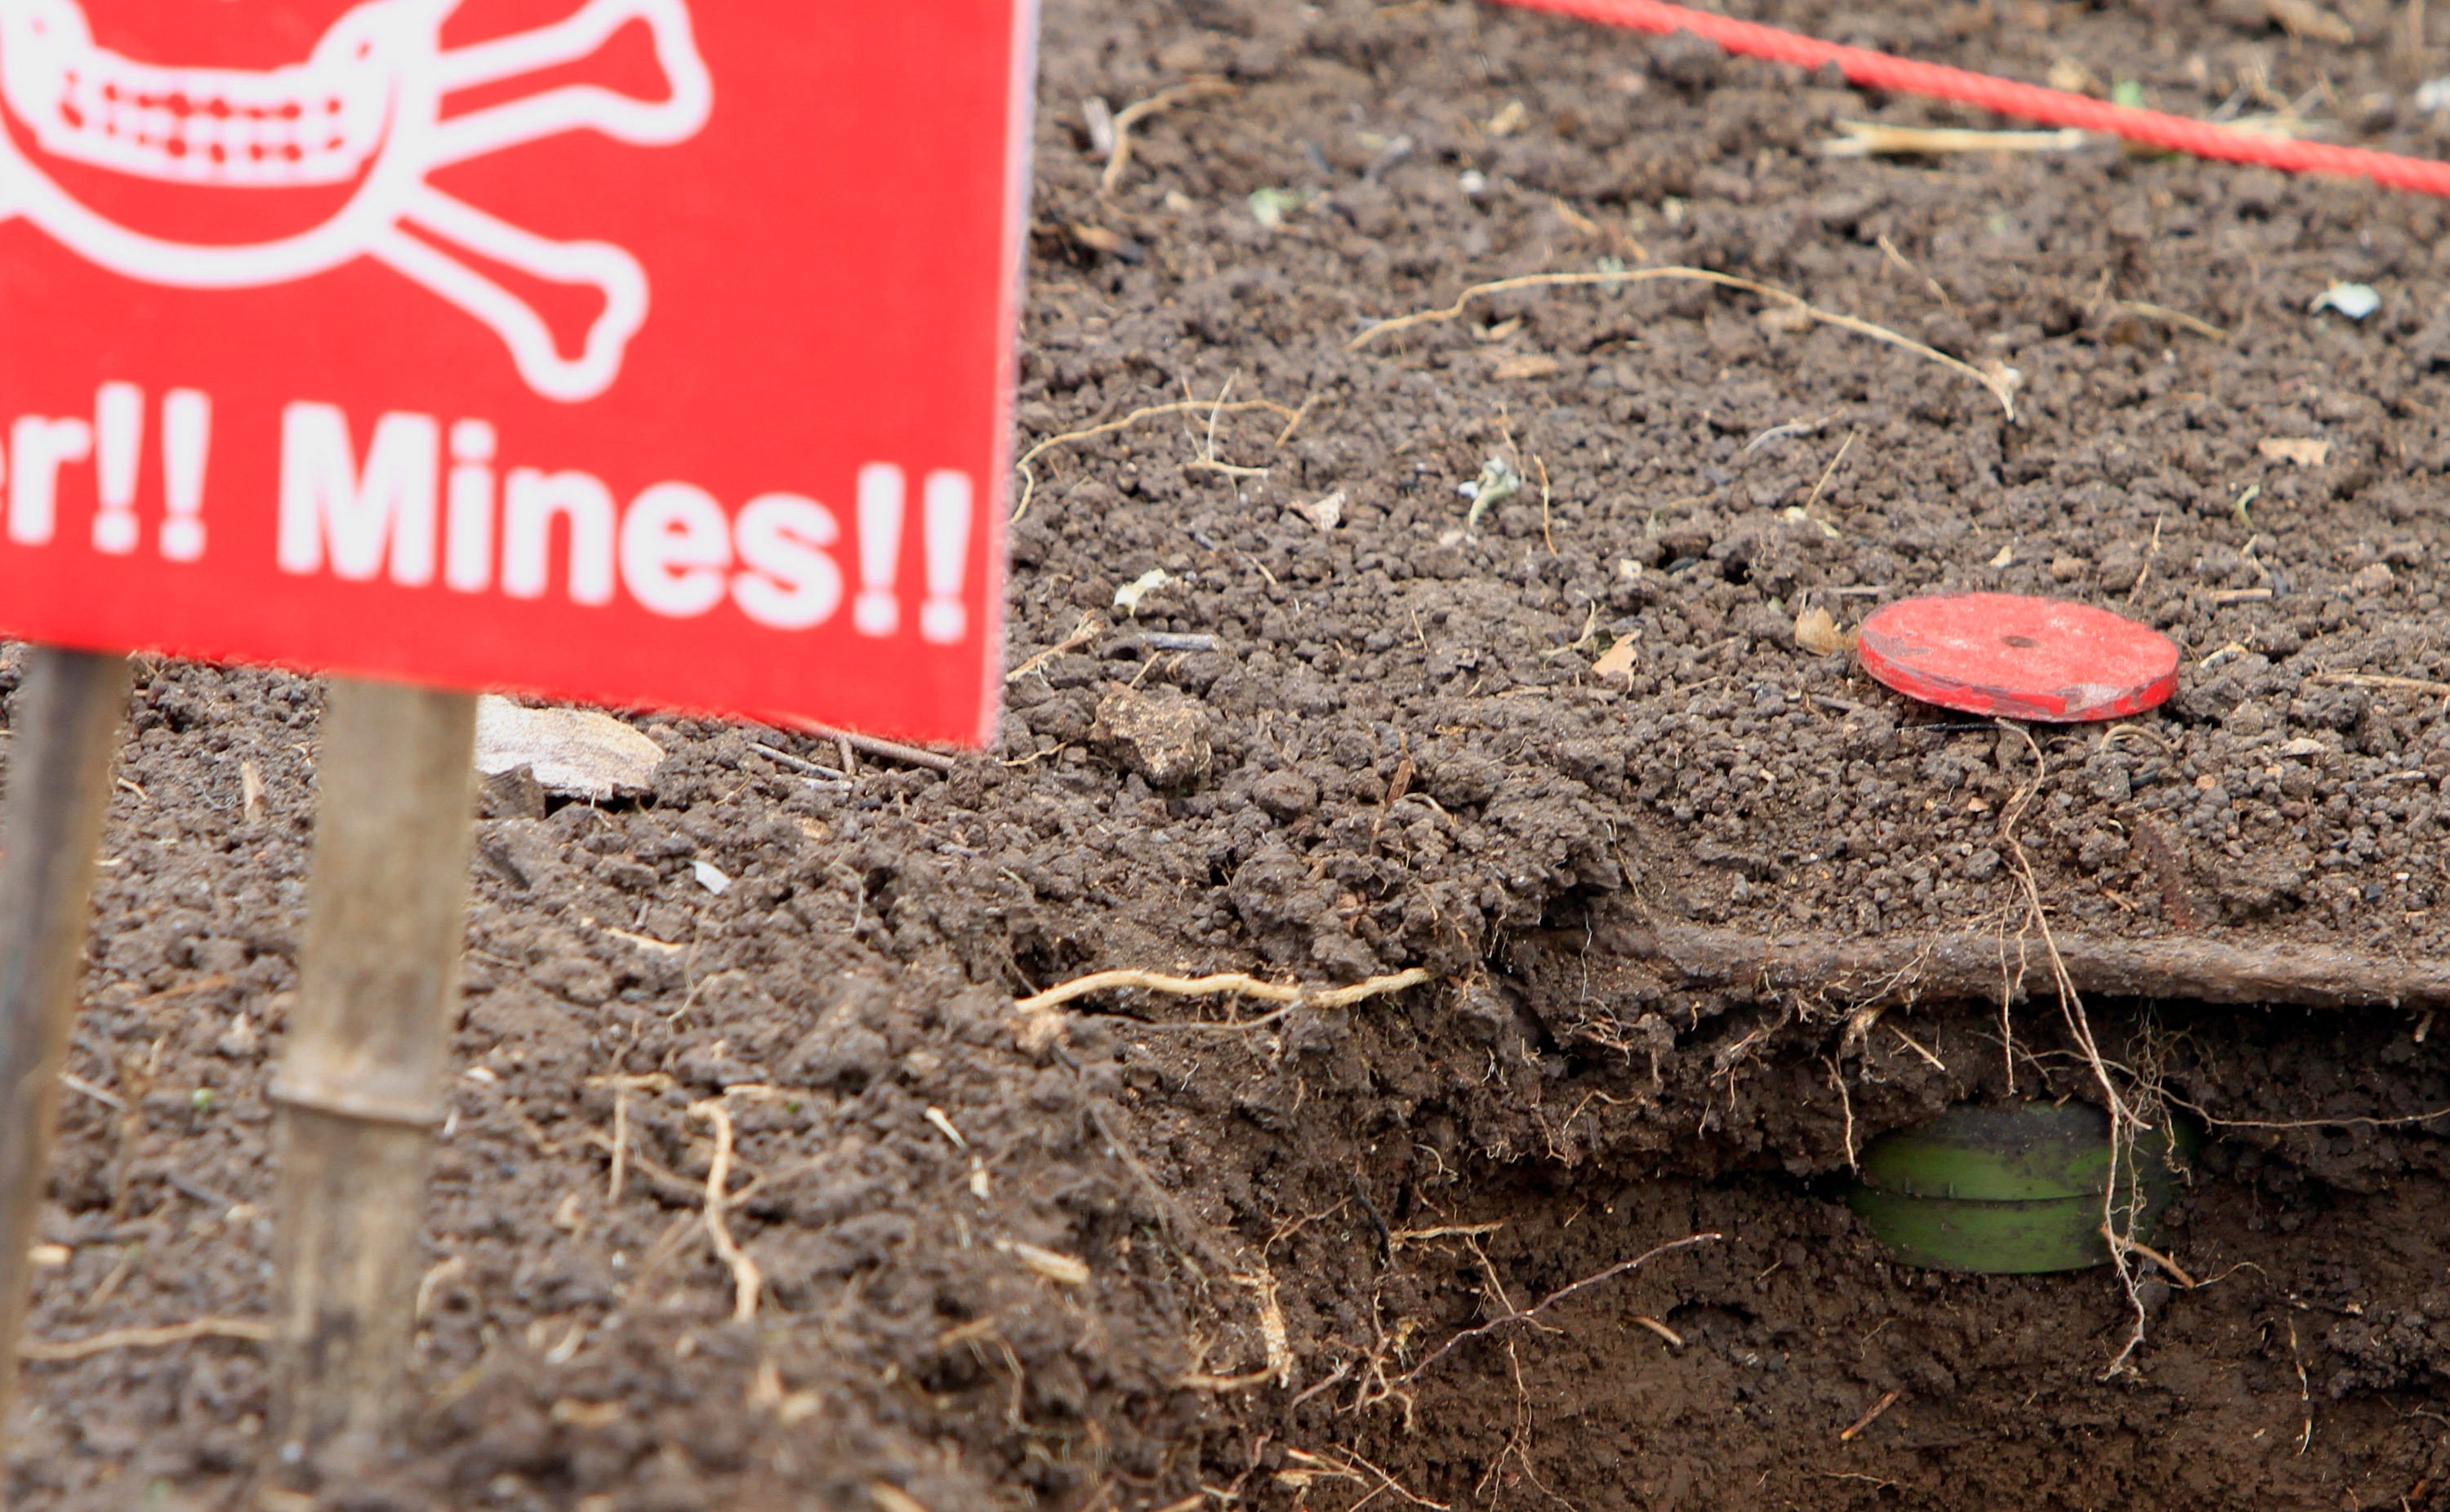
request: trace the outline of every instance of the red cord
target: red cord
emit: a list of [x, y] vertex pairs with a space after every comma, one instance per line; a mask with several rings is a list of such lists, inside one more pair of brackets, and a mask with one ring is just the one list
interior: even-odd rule
[[1689, 31], [1729, 51], [1812, 69], [1834, 64], [1851, 83], [1863, 87], [1947, 100], [2051, 126], [2113, 135], [2148, 145], [2208, 159], [2266, 166], [2281, 170], [2364, 178], [2388, 186], [2450, 198], [2450, 163], [2263, 135], [2169, 114], [2115, 105], [2083, 95], [1844, 46], [1656, 0], [1503, 0], [1508, 4], [1659, 34]]

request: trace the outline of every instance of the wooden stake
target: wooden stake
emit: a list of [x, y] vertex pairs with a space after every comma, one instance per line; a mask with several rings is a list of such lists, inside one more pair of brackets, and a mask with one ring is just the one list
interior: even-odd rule
[[125, 657], [38, 647], [30, 649], [10, 756], [0, 864], [0, 1425], [6, 1423], [15, 1386], [17, 1347], [29, 1300], [29, 1253], [46, 1181], [57, 1100], [82, 971], [93, 877], [111, 785], [111, 769], [131, 677]]
[[282, 1457], [331, 1477], [397, 1447], [407, 1418], [407, 1376], [425, 1188], [443, 1103], [449, 1034], [456, 1017], [475, 810], [475, 699], [469, 695], [336, 679], [330, 690], [318, 774], [321, 791], [301, 985], [273, 1096], [283, 1107], [277, 1401]]

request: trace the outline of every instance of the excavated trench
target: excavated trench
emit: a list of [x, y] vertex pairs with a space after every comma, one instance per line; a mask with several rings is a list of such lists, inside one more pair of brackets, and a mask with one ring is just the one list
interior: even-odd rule
[[2002, 941], [1988, 944], [1989, 1001], [1965, 991], [1978, 962], [1936, 949], [1873, 980], [1859, 969], [1807, 982], [1792, 956], [1747, 973], [1731, 969], [1723, 935], [1638, 929], [1602, 910], [1513, 938], [1493, 975], [1446, 1003], [1431, 994], [1286, 1030], [1281, 1074], [1243, 1092], [1226, 1123], [1305, 1131], [1299, 1153], [1260, 1132], [1250, 1166], [1279, 1204], [1317, 1215], [1269, 1249], [1304, 1358], [1301, 1399], [1272, 1430], [1293, 1444], [1338, 1440], [1410, 1494], [1457, 1505], [1558, 1497], [1577, 1506], [2097, 1506], [2146, 1499], [2167, 1506], [2431, 1506], [2450, 1468], [2439, 1415], [2450, 1346], [2450, 1155], [2439, 1136], [2450, 1099], [2426, 1011], [2090, 996], [2083, 1011], [2117, 1093], [2149, 1117], [2199, 1118], [2209, 1134], [2127, 1289], [2110, 1268], [2037, 1277], [1943, 1273], [1896, 1263], [1845, 1205], [1851, 1153], [1955, 1104], [2104, 1096], [2046, 980], [2003, 1017], [1996, 996]]

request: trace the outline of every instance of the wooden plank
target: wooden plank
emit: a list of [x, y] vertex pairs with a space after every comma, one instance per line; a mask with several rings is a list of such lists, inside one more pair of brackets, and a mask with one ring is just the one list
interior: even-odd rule
[[474, 696], [339, 679], [330, 688], [319, 768], [320, 799], [301, 983], [274, 1099], [282, 1105], [277, 1407], [283, 1456], [341, 1476], [358, 1458], [395, 1448], [406, 1419], [406, 1371], [427, 1177], [443, 1107], [449, 1036], [456, 1015], [475, 817]]
[[0, 824], [0, 1425], [6, 1423], [16, 1382], [16, 1349], [29, 1298], [28, 1256], [45, 1187], [57, 1101], [84, 961], [93, 878], [111, 785], [112, 763], [127, 701], [130, 672], [125, 657], [39, 647], [29, 649], [9, 754], [5, 816]]

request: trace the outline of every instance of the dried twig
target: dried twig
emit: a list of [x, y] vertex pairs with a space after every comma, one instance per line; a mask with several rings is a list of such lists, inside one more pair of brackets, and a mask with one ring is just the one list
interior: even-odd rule
[[1133, 130], [1140, 122], [1194, 100], [1232, 95], [1237, 91], [1234, 86], [1222, 77], [1204, 75], [1188, 80], [1113, 113], [1111, 121], [1113, 146], [1101, 175], [1099, 194], [1110, 195], [1116, 190], [1134, 157]]
[[203, 1318], [177, 1325], [111, 1330], [70, 1341], [24, 1340], [19, 1347], [21, 1358], [41, 1363], [71, 1363], [120, 1348], [159, 1348], [213, 1337], [262, 1345], [275, 1337], [274, 1326], [267, 1322], [230, 1318]]
[[1864, 1415], [1838, 1434], [1839, 1442], [1850, 1442], [1863, 1432], [1899, 1400], [1902, 1392], [1893, 1389], [1884, 1394]]
[[877, 759], [948, 774], [956, 769], [958, 762], [953, 756], [888, 740], [838, 729], [832, 727], [807, 721], [791, 721], [793, 727], [806, 733], [831, 740], [842, 746]]
[[[1240, 996], [1281, 1004], [1289, 1008], [1304, 1005], [1324, 1009], [1341, 1008], [1425, 983], [1434, 979], [1428, 969], [1412, 968], [1403, 972], [1373, 978], [1344, 988], [1310, 989], [1272, 982], [1236, 972], [1192, 979], [1136, 969], [1110, 970], [1080, 978], [1015, 1002], [1014, 1011], [1022, 1014], [1040, 1013], [1100, 991], [1132, 989], [1153, 991], [1179, 997]], [[1248, 1023], [1212, 1027], [1246, 1028]]]
[[1682, 266], [1660, 266], [1614, 272], [1536, 274], [1474, 285], [1463, 291], [1451, 305], [1380, 320], [1347, 342], [1347, 350], [1359, 351], [1382, 337], [1425, 324], [1449, 322], [1461, 318], [1476, 300], [1529, 288], [1571, 286], [1615, 286], [1657, 281], [1696, 281], [1737, 290], [1782, 302], [1816, 321], [1841, 328], [1905, 350], [1974, 379], [1997, 398], [2012, 424], [2015, 418], [2012, 383], [1970, 363], [1890, 329], [1849, 315], [1824, 310], [1788, 290], [1712, 270]]
[[734, 1321], [749, 1321], [757, 1314], [763, 1275], [752, 1259], [740, 1248], [729, 1230], [728, 1219], [728, 1189], [734, 1146], [734, 1127], [720, 1097], [693, 1103], [689, 1110], [691, 1116], [705, 1119], [713, 1126], [715, 1145], [706, 1183], [703, 1223], [712, 1247], [731, 1270], [735, 1286]]
[[1460, 1346], [1513, 1324], [1529, 1322], [1564, 1300], [1634, 1270], [1665, 1254], [1725, 1237], [1721, 1232], [1709, 1231], [1692, 1235], [1655, 1248], [1629, 1260], [1623, 1261], [1553, 1291], [1530, 1308], [1513, 1311], [1454, 1335], [1402, 1377], [1403, 1385], [1412, 1382]]

